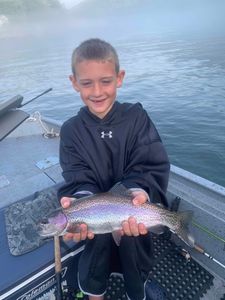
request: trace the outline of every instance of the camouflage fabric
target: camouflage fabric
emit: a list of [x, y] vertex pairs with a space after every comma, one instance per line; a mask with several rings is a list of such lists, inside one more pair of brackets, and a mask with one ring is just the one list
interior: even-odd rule
[[42, 245], [45, 241], [38, 235], [37, 230], [37, 225], [40, 220], [49, 213], [59, 207], [60, 205], [57, 199], [57, 190], [58, 184], [52, 187], [36, 193], [13, 204], [7, 207], [4, 212], [5, 216], [5, 222], [9, 248], [12, 255], [21, 255], [31, 251]]

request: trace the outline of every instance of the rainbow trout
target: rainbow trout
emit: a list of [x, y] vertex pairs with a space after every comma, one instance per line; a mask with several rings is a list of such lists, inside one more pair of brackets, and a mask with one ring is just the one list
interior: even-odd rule
[[143, 223], [151, 232], [160, 234], [165, 225], [167, 227], [181, 239], [190, 246], [194, 246], [194, 241], [187, 228], [189, 222], [192, 217], [192, 212], [188, 211], [184, 212], [172, 212], [158, 205], [149, 202], [139, 206], [133, 205], [132, 201], [133, 197], [132, 192], [128, 190], [122, 185], [117, 185], [108, 192], [97, 194], [81, 198], [82, 199], [75, 199], [70, 207], [66, 209], [60, 208], [52, 213], [39, 223], [39, 234], [43, 237], [51, 237], [55, 235], [63, 235], [68, 232], [72, 232], [74, 233], [79, 231], [79, 225], [83, 223], [87, 224], [89, 230], [96, 234], [112, 233], [117, 246], [120, 242], [119, 231], [122, 227], [122, 222], [126, 220], [131, 216], [135, 217], [138, 223]]

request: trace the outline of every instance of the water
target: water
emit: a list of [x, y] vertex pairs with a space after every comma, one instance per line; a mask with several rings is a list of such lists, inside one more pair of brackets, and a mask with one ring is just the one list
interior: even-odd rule
[[[122, 101], [136, 102], [140, 101], [148, 112], [158, 129], [169, 154], [171, 163], [217, 183], [225, 186], [225, 52], [225, 39], [210, 38], [201, 40], [175, 37], [174, 35], [163, 37], [144, 35], [133, 37], [129, 36], [124, 39], [113, 38], [109, 39], [117, 49], [120, 57], [121, 65], [126, 71], [126, 76], [123, 87], [118, 90], [118, 99]], [[43, 39], [43, 37], [27, 38], [17, 38], [0, 40], [0, 88], [1, 92], [0, 101], [6, 100], [17, 94], [22, 94], [26, 101], [52, 86], [53, 91], [26, 107], [27, 112], [39, 111], [44, 115], [59, 120], [64, 120], [72, 116], [78, 111], [82, 104], [79, 97], [72, 88], [68, 78], [70, 71], [70, 58], [73, 47], [83, 39], [81, 35], [75, 40], [69, 35], [62, 35], [58, 37], [54, 36]]]

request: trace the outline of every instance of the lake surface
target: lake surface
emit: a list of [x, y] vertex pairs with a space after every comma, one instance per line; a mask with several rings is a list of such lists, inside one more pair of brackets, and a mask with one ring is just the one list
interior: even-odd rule
[[[144, 35], [134, 37], [106, 39], [114, 44], [119, 53], [121, 65], [126, 71], [126, 76], [123, 87], [118, 90], [118, 101], [141, 102], [151, 117], [159, 131], [168, 152], [171, 163], [217, 183], [225, 186], [225, 39], [214, 38], [198, 40], [172, 36], [168, 37], [162, 37]], [[70, 35], [62, 35], [45, 38], [41, 37], [1, 39], [0, 52], [0, 101], [6, 100], [17, 94], [23, 95], [26, 101], [52, 86], [53, 91], [25, 107], [28, 112], [40, 111], [43, 115], [60, 120], [65, 120], [75, 114], [80, 108], [82, 104], [78, 96], [72, 88], [68, 79], [70, 72], [70, 59], [73, 48], [82, 40], [82, 36], [72, 39]]]

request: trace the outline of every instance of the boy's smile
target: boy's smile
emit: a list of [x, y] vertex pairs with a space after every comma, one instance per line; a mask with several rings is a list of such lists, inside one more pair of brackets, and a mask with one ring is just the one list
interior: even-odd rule
[[88, 107], [91, 112], [100, 118], [104, 118], [110, 110], [115, 102], [117, 89], [122, 85], [123, 79], [126, 72], [122, 70], [116, 73], [114, 61], [110, 60], [85, 60], [76, 64], [76, 75], [71, 75], [70, 78], [71, 81], [75, 90], [80, 93], [80, 95], [83, 101]]

